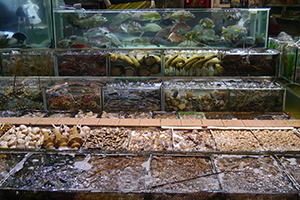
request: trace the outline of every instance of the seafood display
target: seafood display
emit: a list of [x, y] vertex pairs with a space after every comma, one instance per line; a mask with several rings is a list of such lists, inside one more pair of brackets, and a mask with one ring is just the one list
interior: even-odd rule
[[178, 115], [177, 112], [172, 112], [158, 111], [154, 111], [153, 114], [153, 118], [156, 119], [178, 119]]
[[128, 156], [124, 157], [120, 156], [116, 157], [110, 156], [92, 156], [87, 163], [90, 167], [90, 169], [85, 171], [78, 175], [72, 189], [86, 189], [95, 190], [103, 192], [109, 191], [122, 192], [129, 192], [140, 191], [145, 190], [145, 183], [148, 179], [148, 173], [147, 169], [149, 168], [148, 159], [147, 157], [142, 157]]
[[214, 137], [217, 144], [218, 149], [221, 151], [263, 151], [264, 149], [260, 144], [259, 142], [253, 135], [250, 130], [213, 130], [212, 133], [213, 137]]
[[252, 130], [253, 133], [255, 137], [256, 137], [266, 150], [273, 151], [299, 151], [300, 147], [300, 138], [296, 135], [294, 130]]
[[133, 119], [151, 119], [152, 117], [152, 112], [135, 112], [131, 113], [128, 113], [126, 117], [126, 118]]
[[204, 113], [200, 112], [178, 112], [179, 118], [182, 119], [206, 119], [206, 117]]
[[57, 52], [58, 72], [59, 76], [103, 76], [107, 75], [106, 64], [106, 54], [104, 51], [90, 50], [82, 50], [80, 51], [67, 51]]
[[70, 189], [76, 180], [76, 176], [84, 170], [77, 167], [77, 163], [82, 162], [85, 158], [85, 156], [77, 155], [46, 154], [34, 154], [27, 158], [26, 160], [18, 171], [7, 179], [4, 183], [3, 186], [7, 188], [32, 189], [45, 189], [43, 190], [52, 189], [64, 189], [62, 190]]
[[233, 79], [224, 82], [230, 91], [229, 101], [230, 103], [228, 109], [231, 111], [242, 111], [249, 112], [247, 111], [266, 112], [279, 112], [283, 110], [283, 100], [285, 91], [283, 87], [277, 83], [273, 81], [269, 80], [253, 80], [249, 79], [237, 80]]
[[108, 119], [122, 119], [126, 118], [126, 113], [121, 111], [121, 112], [114, 113], [110, 113], [105, 111], [103, 111], [101, 117], [101, 118]]
[[153, 114], [151, 113], [153, 112], [121, 112], [123, 111], [116, 113], [111, 113], [103, 111], [101, 117], [101, 118], [112, 119], [130, 119], [151, 119]]
[[73, 81], [70, 80], [69, 82], [64, 82], [50, 87], [46, 90], [48, 109], [51, 110], [67, 110], [69, 111], [80, 110], [101, 111], [100, 96], [101, 87], [103, 84], [99, 82], [87, 80]]
[[222, 187], [225, 192], [232, 192], [236, 193], [255, 192], [259, 191], [263, 193], [264, 192], [282, 192], [295, 191], [295, 189], [284, 172], [278, 167], [278, 163], [271, 157], [257, 156], [216, 156], [215, 161], [216, 166], [218, 172], [223, 172], [218, 175], [219, 176]]
[[44, 108], [43, 99], [42, 88], [45, 84], [39, 79], [31, 80], [15, 78], [13, 79], [4, 79], [0, 81], [0, 110], [9, 110], [13, 111], [30, 109], [35, 110], [41, 110]]
[[23, 113], [21, 117], [24, 118], [39, 118], [43, 117], [47, 115], [47, 112], [37, 111], [27, 111]]
[[[167, 82], [165, 81], [163, 85], [164, 91], [165, 110], [169, 112], [170, 111], [184, 111], [188, 112], [203, 111], [223, 111], [227, 109], [227, 102], [226, 95], [227, 97], [226, 89], [224, 83], [216, 82], [196, 81], [187, 82], [183, 81], [177, 81]], [[219, 89], [213, 89], [217, 87]]]
[[92, 128], [87, 126], [75, 125], [70, 127], [64, 124], [50, 127], [36, 127], [21, 125], [16, 127], [9, 124], [2, 124], [2, 129], [0, 140], [0, 148], [23, 149], [57, 149], [61, 150], [96, 149], [107, 151], [193, 151], [204, 152], [208, 151], [235, 152], [253, 152], [276, 151], [299, 151], [300, 145], [300, 140], [297, 133], [293, 130], [268, 129], [236, 130], [225, 129], [217, 130], [209, 129], [205, 130], [189, 129], [184, 130], [149, 128], [139, 128], [109, 127]]
[[0, 126], [0, 138], [10, 129], [14, 126], [13, 125], [9, 123], [1, 123]]
[[122, 52], [112, 53], [110, 55], [110, 76], [161, 76], [161, 54], [158, 52], [156, 53], [152, 51], [136, 51], [126, 52], [120, 51]]
[[111, 83], [107, 83], [104, 88], [103, 94], [104, 100], [104, 106], [103, 110], [110, 112], [127, 111], [131, 111], [135, 112], [137, 111], [141, 112], [161, 110], [161, 83], [156, 80], [149, 81], [147, 80], [139, 80], [135, 81], [119, 81]]
[[230, 112], [231, 111], [254, 111], [269, 112], [282, 111], [283, 109], [283, 98], [284, 90], [263, 90], [258, 89], [254, 90], [235, 90], [231, 91], [230, 101], [231, 103], [229, 107]]
[[54, 76], [54, 60], [53, 51], [47, 50], [43, 51], [43, 50], [28, 51], [22, 50], [24, 51], [13, 51], [3, 52], [1, 56], [2, 58], [1, 63], [2, 61], [2, 75], [5, 76]]
[[161, 130], [155, 129], [151, 130], [151, 129], [140, 130], [136, 129], [138, 130], [132, 130], [131, 133], [130, 140], [128, 148], [128, 150], [133, 151], [168, 151], [173, 149], [172, 135], [172, 131], [170, 130]]
[[200, 191], [215, 191], [220, 190], [219, 183], [216, 174], [214, 174], [212, 163], [210, 159], [206, 157], [191, 157], [153, 156], [151, 164], [151, 176], [149, 188], [154, 192], [170, 192], [181, 193], [179, 192], [194, 193]]
[[22, 113], [21, 111], [13, 111], [9, 110], [5, 110], [0, 112], [0, 117], [19, 117], [23, 114]]
[[75, 118], [96, 118], [100, 115], [97, 113], [95, 113], [92, 111], [85, 112], [81, 110], [79, 111], [78, 112], [75, 116]]
[[203, 130], [199, 130], [193, 129], [195, 130], [178, 131], [180, 130], [174, 131], [174, 150], [183, 151], [217, 151], [217, 149], [216, 144], [212, 135], [209, 131]]
[[42, 131], [39, 127], [28, 127], [24, 125], [20, 125], [21, 126], [17, 127], [14, 126], [6, 132], [0, 140], [0, 148], [30, 148], [32, 149], [41, 148], [42, 145], [44, 140], [44, 135]]
[[126, 150], [128, 145], [130, 134], [130, 129], [123, 128], [116, 127], [118, 128], [107, 127], [103, 127], [99, 129], [94, 129], [90, 131], [90, 133], [87, 137], [85, 142], [82, 147], [84, 149], [92, 149], [111, 150]]
[[166, 51], [164, 70], [164, 76], [219, 76], [224, 73], [224, 69], [221, 65], [221, 61], [218, 57], [218, 53], [211, 51], [193, 51], [185, 50], [183, 51]]
[[278, 63], [279, 51], [273, 50], [267, 49], [269, 50], [256, 50], [251, 49], [247, 50], [238, 50], [224, 51], [222, 54], [222, 63], [223, 71], [222, 75], [225, 76], [276, 76], [276, 71], [278, 67]]
[[66, 125], [62, 124], [59, 126], [53, 126], [53, 128], [44, 128], [34, 127], [23, 125], [17, 127], [13, 126], [7, 131], [5, 133], [0, 139], [0, 148], [7, 148], [30, 149], [38, 149], [42, 148], [51, 149], [72, 149], [76, 150], [80, 148], [83, 143], [85, 139], [90, 133], [90, 128], [86, 126], [82, 126], [84, 127], [78, 125], [71, 128]]
[[[76, 48], [75, 43], [80, 43], [79, 47], [90, 48], [142, 48], [169, 47], [176, 48], [187, 47], [191, 48], [208, 47], [267, 47], [267, 41], [268, 29], [263, 27], [267, 27], [269, 13], [269, 9], [227, 9], [217, 10], [217, 12], [197, 9], [175, 9], [127, 10], [75, 10], [56, 8], [54, 10], [54, 23], [63, 23], [57, 25], [60, 27], [68, 27], [68, 31], [63, 31], [57, 28], [55, 33], [57, 40], [55, 42], [57, 46], [61, 46], [61, 40], [67, 40], [65, 48]], [[237, 18], [229, 17], [238, 13], [241, 16]], [[71, 39], [74, 35], [76, 38]]]

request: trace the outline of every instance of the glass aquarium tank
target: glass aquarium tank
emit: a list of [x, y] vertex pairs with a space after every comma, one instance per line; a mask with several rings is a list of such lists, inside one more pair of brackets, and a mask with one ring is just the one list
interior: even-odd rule
[[225, 83], [228, 88], [230, 92], [229, 99], [229, 105], [228, 107], [229, 111], [254, 112], [252, 111], [265, 112], [282, 112], [284, 109], [284, 105], [285, 91], [284, 87], [280, 85], [272, 80], [262, 79], [264, 80], [245, 79], [241, 80], [235, 80], [225, 81]]
[[5, 50], [1, 55], [1, 68], [3, 76], [53, 76], [55, 75], [53, 51], [47, 50], [27, 50], [17, 51], [9, 51], [5, 52]]
[[[52, 39], [52, 27], [51, 6], [52, 1], [46, 0], [23, 0], [15, 1], [17, 0], [10, 1], [4, 0], [0, 0], [0, 6], [1, 10], [0, 15], [0, 48], [45, 48], [50, 47]], [[57, 0], [53, 0], [53, 5], [58, 5]]]
[[165, 111], [171, 112], [172, 111], [199, 112], [200, 111], [227, 111], [227, 92], [226, 85], [222, 81], [214, 80], [198, 80], [180, 80], [166, 81], [163, 83], [164, 95], [164, 101]]
[[283, 45], [282, 50], [282, 55], [280, 76], [284, 78], [289, 81], [293, 82], [294, 81], [295, 71], [296, 70], [295, 68], [297, 64], [296, 61], [297, 57], [298, 47], [293, 43], [287, 43]]
[[106, 76], [107, 74], [106, 56], [106, 52], [101, 50], [91, 49], [87, 50], [65, 51], [56, 51], [58, 70], [58, 75], [61, 76]]
[[110, 75], [111, 76], [161, 76], [162, 58], [161, 60], [162, 54], [162, 53], [158, 51], [141, 50], [137, 50], [135, 51], [117, 51], [110, 53], [109, 57]]
[[161, 82], [156, 79], [151, 80], [149, 79], [130, 79], [126, 80], [120, 79], [122, 80], [116, 80], [115, 82], [107, 83], [103, 89], [103, 110], [108, 112], [131, 111], [157, 111], [161, 110]]
[[55, 46], [61, 48], [82, 48], [86, 47], [101, 48], [145, 49], [150, 48], [185, 48], [215, 47], [219, 48], [258, 47], [266, 48], [267, 44], [269, 16], [269, 9], [185, 9], [175, 8], [171, 9], [131, 10], [87, 10], [74, 8], [70, 9], [54, 8], [54, 38]]
[[222, 74], [224, 76], [277, 76], [279, 63], [280, 51], [268, 49], [266, 50], [262, 50], [250, 49], [246, 50], [238, 49], [231, 50], [222, 52], [222, 63], [221, 65], [224, 70]]
[[101, 111], [101, 88], [103, 85], [103, 83], [94, 80], [86, 79], [74, 79], [64, 80], [58, 79], [53, 85], [48, 87], [46, 91], [47, 105], [48, 110], [58, 110], [75, 111], [82, 110]]
[[219, 58], [222, 56], [217, 51], [213, 51], [191, 50], [169, 50], [164, 52], [165, 57], [164, 72], [164, 76], [220, 76], [224, 73], [224, 69], [221, 65], [221, 61]]
[[2, 78], [0, 85], [1, 90], [0, 95], [1, 100], [0, 103], [0, 110], [13, 110], [11, 111], [28, 109], [35, 110], [44, 110], [43, 95], [43, 89], [44, 85], [43, 81], [38, 78], [34, 79], [18, 78]]

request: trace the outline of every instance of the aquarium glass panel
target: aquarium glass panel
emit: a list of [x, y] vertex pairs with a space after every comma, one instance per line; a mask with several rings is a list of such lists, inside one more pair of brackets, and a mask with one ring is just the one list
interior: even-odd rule
[[68, 9], [54, 8], [54, 17], [55, 29], [54, 31], [56, 47], [63, 48], [82, 48], [86, 47], [109, 48], [137, 48], [141, 49], [152, 48], [203, 48], [216, 47], [221, 48], [256, 47], [267, 47], [268, 27], [269, 9], [182, 9], [178, 8], [168, 9], [134, 10], [98, 10]]
[[233, 49], [235, 50], [227, 51], [223, 52], [223, 56], [221, 65], [224, 71], [222, 75], [225, 76], [277, 76], [277, 71], [279, 64], [279, 58], [280, 52], [276, 50], [253, 50], [247, 49], [249, 50], [237, 50]]
[[13, 78], [11, 79], [2, 79], [0, 83], [0, 99], [1, 97], [0, 106], [0, 110], [22, 110], [27, 109], [38, 110], [42, 110], [44, 109], [43, 102], [43, 92], [42, 94], [43, 83], [39, 78], [35, 79], [21, 79]]
[[156, 80], [152, 81], [148, 80], [140, 80], [124, 80], [118, 81], [111, 83], [107, 83], [103, 91], [104, 105], [103, 110], [108, 112], [131, 111], [156, 111], [161, 110], [161, 83]]
[[137, 51], [120, 51], [112, 52], [109, 57], [110, 69], [110, 76], [161, 76], [162, 56], [160, 52], [159, 51], [139, 50]]
[[51, 1], [47, 0], [23, 0], [15, 1], [17, 0], [10, 1], [4, 0], [0, 0], [0, 48], [45, 48], [50, 47], [50, 43], [52, 39], [52, 28], [51, 5]]
[[164, 52], [164, 56], [165, 54], [164, 76], [220, 76], [224, 73], [224, 69], [221, 65], [221, 58], [220, 60], [221, 55], [216, 51], [189, 50], [169, 50]]
[[96, 50], [90, 49], [91, 50], [63, 51], [56, 51], [58, 66], [58, 75], [61, 76], [103, 76], [107, 75], [106, 70], [106, 52], [100, 50]]
[[48, 87], [46, 91], [47, 101], [47, 105], [49, 110], [65, 110], [69, 111], [80, 110], [84, 110], [101, 111], [100, 93], [101, 89], [102, 83], [96, 81], [86, 80], [77, 80], [73, 79], [68, 81], [57, 81], [55, 85]]
[[282, 50], [281, 70], [281, 74], [280, 75], [284, 78], [290, 81], [294, 81], [294, 77], [296, 62], [297, 50], [299, 49], [293, 44], [284, 44]]
[[164, 90], [164, 102], [165, 110], [169, 112], [172, 111], [184, 111], [188, 112], [203, 111], [223, 111], [227, 110], [227, 95], [226, 88], [225, 84], [221, 81], [222, 82], [214, 81], [205, 81], [207, 80], [199, 81], [184, 81], [178, 80], [180, 81], [164, 82], [163, 86]]
[[23, 51], [15, 51], [3, 52], [1, 56], [2, 60], [2, 75], [5, 76], [53, 76], [55, 75], [54, 66], [54, 60], [53, 51], [45, 50], [34, 50], [27, 51], [29, 50]]

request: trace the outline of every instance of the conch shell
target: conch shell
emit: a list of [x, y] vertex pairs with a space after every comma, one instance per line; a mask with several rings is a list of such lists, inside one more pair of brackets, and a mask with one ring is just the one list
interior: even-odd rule
[[83, 137], [79, 134], [77, 130], [77, 126], [73, 126], [73, 129], [72, 127], [71, 132], [69, 138], [68, 144], [71, 148], [75, 150], [79, 149], [83, 142], [84, 142]]
[[52, 136], [49, 135], [50, 131], [46, 130], [42, 130], [42, 131], [44, 135], [44, 137], [43, 146], [47, 148], [48, 149], [52, 149], [54, 148], [54, 144], [55, 138], [56, 137]]
[[56, 137], [55, 141], [55, 145], [57, 148], [62, 147], [67, 147], [68, 143], [68, 137], [64, 135], [61, 134], [57, 129], [53, 129], [53, 131]]

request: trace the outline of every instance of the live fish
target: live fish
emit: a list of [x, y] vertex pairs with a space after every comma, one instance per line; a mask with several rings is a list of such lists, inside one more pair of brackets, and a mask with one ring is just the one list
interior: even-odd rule
[[130, 18], [131, 18], [132, 14], [128, 12], [122, 12], [118, 14], [113, 18], [111, 25], [110, 23], [110, 27], [112, 28], [126, 20]]
[[170, 30], [170, 31], [175, 33], [179, 35], [183, 34], [192, 29], [191, 28], [191, 27], [186, 24], [187, 23], [182, 22], [180, 23], [176, 23]]
[[143, 12], [138, 12], [134, 13], [131, 17], [131, 19], [138, 21], [150, 21], [161, 20], [161, 17], [159, 13], [155, 11], [145, 11]]
[[105, 39], [106, 38], [115, 46], [120, 47], [118, 46], [123, 46], [123, 44], [118, 38], [115, 34], [111, 33], [106, 33], [105, 35]]
[[168, 39], [172, 42], [178, 42], [182, 41], [183, 37], [184, 36], [179, 37], [176, 33], [172, 32], [168, 37]]
[[168, 45], [170, 42], [162, 37], [161, 37], [156, 36], [152, 38], [150, 42], [150, 44], [157, 45], [155, 46], [160, 47], [160, 45]]
[[129, 45], [138, 46], [136, 45], [148, 46], [151, 40], [151, 38], [149, 37], [139, 37], [137, 38], [132, 40], [127, 42], [128, 41], [123, 41], [126, 42], [125, 45]]
[[74, 43], [72, 46], [75, 48], [87, 48], [89, 47], [85, 44], [79, 43]]
[[97, 26], [101, 25], [106, 22], [107, 22], [107, 20], [106, 18], [101, 15], [103, 14], [96, 14], [94, 15], [90, 15], [83, 18], [78, 19], [80, 20], [75, 19], [73, 22], [74, 24], [79, 26], [81, 28], [93, 28]]
[[93, 27], [95, 28], [88, 29], [88, 30], [84, 32], [84, 36], [87, 38], [92, 38], [102, 36], [106, 35], [104, 34], [111, 32], [105, 27]]
[[222, 27], [222, 34], [226, 33], [228, 38], [230, 35], [234, 35], [236, 37], [244, 35], [247, 35], [247, 31], [245, 27], [238, 25], [234, 25], [230, 26], [226, 27], [228, 28]]
[[181, 22], [191, 20], [195, 18], [195, 15], [193, 14], [189, 11], [183, 10], [179, 10], [181, 11], [174, 11], [176, 12], [171, 11], [170, 13], [166, 14], [164, 14], [164, 18], [167, 19], [173, 20], [177, 20]]
[[173, 26], [168, 26], [162, 29], [157, 33], [156, 34], [155, 36], [164, 37], [166, 37], [172, 32], [170, 31]]
[[128, 34], [143, 33], [144, 31], [142, 25], [137, 22], [133, 21], [131, 21], [127, 23], [123, 23], [117, 28], [121, 30], [121, 32], [124, 32]]
[[146, 24], [143, 28], [145, 32], [159, 32], [162, 28], [160, 26], [155, 23], [150, 23]]
[[214, 23], [210, 18], [206, 17], [207, 18], [203, 18], [197, 23], [200, 25], [204, 27], [211, 27], [211, 28], [215, 27], [215, 24]]

